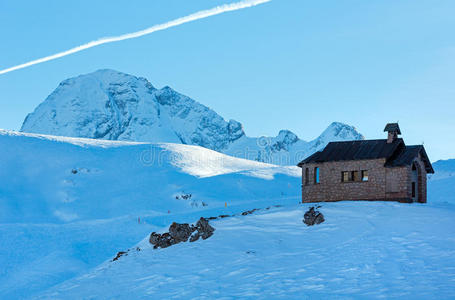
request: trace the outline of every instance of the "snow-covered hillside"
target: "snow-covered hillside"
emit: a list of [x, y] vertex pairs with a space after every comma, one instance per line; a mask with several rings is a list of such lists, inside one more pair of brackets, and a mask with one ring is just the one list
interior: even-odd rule
[[436, 174], [429, 175], [428, 186], [428, 193], [430, 198], [432, 202], [436, 202], [449, 203], [455, 204], [455, 159], [450, 159], [448, 160], [440, 160], [432, 164]]
[[[6, 131], [0, 131], [0, 241], [0, 299], [17, 299], [26, 298], [63, 281], [85, 273], [113, 256], [118, 251], [134, 244], [152, 231], [157, 230], [175, 220], [190, 219], [226, 213], [237, 213], [252, 206], [258, 207], [275, 204], [298, 203], [300, 196], [300, 173], [298, 167], [282, 167], [230, 157], [202, 147], [177, 144], [156, 144], [123, 142], [47, 136]], [[190, 194], [191, 198], [184, 200], [182, 196]]]
[[246, 137], [242, 124], [234, 120], [226, 121], [214, 111], [188, 97], [178, 93], [169, 87], [157, 89], [145, 79], [111, 70], [100, 70], [93, 73], [80, 76], [63, 81], [52, 94], [31, 113], [27, 116], [20, 131], [25, 132], [109, 140], [180, 143], [200, 146], [238, 157], [278, 164], [294, 165], [307, 156], [321, 149], [330, 141], [363, 139], [362, 135], [353, 127], [342, 123], [333, 123], [315, 140], [308, 142], [301, 140], [293, 133], [284, 129], [275, 137]]
[[[296, 167], [283, 167], [235, 158], [202, 147], [177, 144], [157, 144], [60, 137], [4, 131], [0, 131], [0, 274], [0, 299], [95, 299], [220, 298], [380, 298], [427, 298], [431, 296], [441, 299], [455, 297], [453, 282], [455, 275], [455, 193], [438, 187], [439, 183], [452, 177], [430, 178], [428, 204], [413, 204], [358, 202], [325, 203], [321, 209], [327, 221], [313, 228], [302, 224], [303, 213], [310, 206], [300, 204], [300, 170]], [[165, 231], [172, 222], [193, 222], [200, 218], [221, 215], [237, 215], [210, 222], [217, 229], [210, 239], [176, 245], [166, 249], [152, 250], [146, 239], [151, 231]], [[117, 251], [133, 249], [117, 261], [111, 262]], [[238, 214], [254, 208], [263, 209], [244, 217]], [[436, 173], [439, 166], [450, 173], [448, 163], [435, 163]]]
[[[224, 205], [225, 200], [220, 200], [220, 195], [229, 195], [229, 206], [243, 201], [257, 199], [280, 199], [288, 196], [297, 197], [300, 191], [299, 168], [291, 166], [281, 167], [243, 159], [234, 158], [202, 147], [178, 144], [160, 144], [138, 143], [59, 137], [4, 131], [0, 131], [0, 157], [2, 164], [0, 171], [0, 181], [2, 185], [0, 192], [0, 222], [62, 222], [100, 218], [109, 218], [138, 213], [149, 210], [168, 211], [186, 211], [190, 208], [205, 209]], [[256, 185], [273, 180], [273, 189], [258, 189]], [[191, 201], [176, 200], [175, 196], [186, 193], [192, 193]], [[208, 205], [203, 207], [202, 202]]]
[[[308, 205], [293, 205], [246, 216], [237, 216], [210, 222], [217, 229], [210, 239], [193, 243], [183, 243], [164, 249], [153, 250], [146, 238], [134, 247], [127, 255], [114, 262], [108, 261], [85, 275], [68, 281], [43, 293], [37, 299], [279, 299], [453, 299], [455, 295], [454, 281], [455, 275], [455, 211], [422, 205], [374, 202], [342, 202], [323, 204], [322, 210], [327, 221], [315, 227], [307, 227], [301, 220]], [[134, 250], [137, 245], [142, 251]]]

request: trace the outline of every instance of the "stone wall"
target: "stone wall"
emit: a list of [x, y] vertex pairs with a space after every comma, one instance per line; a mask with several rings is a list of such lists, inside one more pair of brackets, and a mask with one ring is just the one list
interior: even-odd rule
[[[336, 162], [312, 163], [303, 165], [302, 170], [302, 202], [316, 202], [350, 200], [371, 200], [390, 201], [411, 202], [411, 166], [395, 167], [392, 168], [384, 167], [385, 159], [375, 159], [371, 160], [343, 161]], [[426, 202], [426, 173], [421, 158], [417, 159], [420, 168], [419, 179], [419, 202]], [[368, 170], [368, 181], [342, 182], [342, 171], [358, 171], [360, 177], [362, 170]], [[314, 183], [314, 177], [315, 167], [319, 167], [319, 183]], [[305, 177], [306, 168], [308, 168], [309, 179], [307, 185]]]
[[402, 167], [384, 168], [385, 172], [385, 196], [386, 200], [396, 200], [406, 202], [410, 202], [411, 192], [411, 170], [410, 166], [404, 166]]
[[[417, 188], [418, 188], [419, 198], [419, 202], [424, 203], [428, 202], [427, 201], [427, 172], [426, 172], [424, 163], [420, 154], [419, 155], [414, 161], [414, 163], [416, 163], [418, 167], [418, 176], [419, 178]], [[411, 195], [411, 185], [409, 188], [409, 192]], [[409, 169], [410, 175], [412, 166], [410, 166]]]

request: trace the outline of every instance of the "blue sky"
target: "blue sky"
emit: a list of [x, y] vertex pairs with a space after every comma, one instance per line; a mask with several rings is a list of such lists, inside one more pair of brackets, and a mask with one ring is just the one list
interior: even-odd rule
[[[217, 111], [223, 118], [241, 121], [248, 135], [276, 135], [280, 129], [290, 129], [303, 139], [314, 139], [334, 120], [353, 125], [368, 138], [383, 138], [384, 123], [398, 120], [407, 144], [425, 144], [431, 160], [455, 158], [455, 11], [455, 2], [439, 0], [380, 1], [348, 0], [326, 1], [274, 0], [263, 5], [212, 17], [135, 39], [101, 46], [56, 60], [9, 73], [0, 76], [0, 128], [17, 130], [26, 116], [56, 88], [59, 81], [105, 67], [147, 78], [158, 88], [168, 85]], [[184, 0], [125, 1], [41, 1], [1, 0], [0, 5], [0, 70], [9, 67], [58, 52], [99, 38], [135, 31], [201, 10], [234, 1]]]

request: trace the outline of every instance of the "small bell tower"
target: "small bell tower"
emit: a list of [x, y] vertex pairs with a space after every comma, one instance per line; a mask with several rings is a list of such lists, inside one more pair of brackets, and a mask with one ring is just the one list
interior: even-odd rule
[[398, 123], [389, 123], [385, 126], [384, 131], [384, 132], [388, 132], [387, 144], [388, 143], [392, 143], [399, 137], [397, 136], [402, 134], [401, 133]]

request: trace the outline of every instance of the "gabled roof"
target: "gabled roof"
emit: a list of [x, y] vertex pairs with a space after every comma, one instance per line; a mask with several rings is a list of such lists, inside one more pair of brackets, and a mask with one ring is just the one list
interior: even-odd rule
[[407, 146], [394, 157], [387, 161], [385, 165], [391, 167], [411, 165], [416, 157], [420, 154], [423, 162], [424, 162], [425, 168], [427, 173], [435, 173], [424, 148], [422, 145], [414, 145], [412, 146]]
[[302, 161], [297, 166], [307, 163], [323, 162], [338, 161], [356, 160], [388, 158], [393, 155], [398, 147], [404, 147], [404, 141], [400, 138], [391, 143], [387, 143], [387, 139], [369, 140], [360, 140], [337, 142], [331, 142], [321, 151], [315, 153]]
[[410, 146], [406, 146], [403, 139], [399, 138], [388, 144], [386, 139], [372, 140], [361, 140], [337, 142], [331, 142], [321, 151], [317, 152], [303, 160], [298, 164], [299, 168], [308, 163], [318, 163], [340, 161], [375, 159], [385, 158], [386, 160], [385, 167], [393, 167], [411, 165], [414, 159], [420, 154], [424, 163], [427, 173], [434, 173], [434, 171], [423, 146], [422, 145]]

